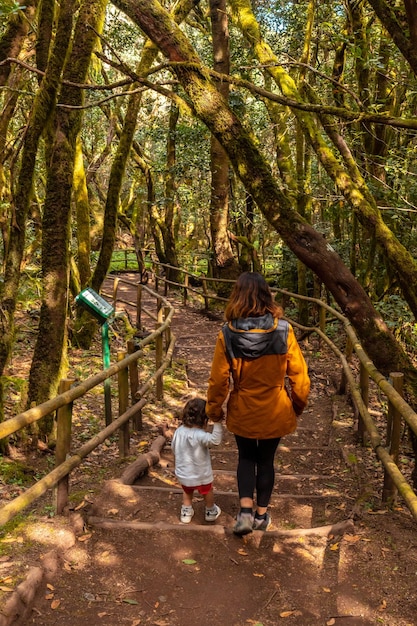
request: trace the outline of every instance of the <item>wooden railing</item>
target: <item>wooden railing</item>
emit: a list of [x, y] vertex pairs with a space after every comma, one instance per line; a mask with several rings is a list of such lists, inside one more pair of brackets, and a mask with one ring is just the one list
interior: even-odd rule
[[[124, 458], [129, 455], [129, 424], [132, 419], [135, 428], [141, 428], [141, 411], [147, 401], [146, 395], [155, 383], [157, 399], [161, 400], [163, 396], [163, 373], [171, 362], [175, 341], [170, 329], [174, 309], [166, 299], [160, 296], [146, 286], [140, 285], [140, 291], [144, 290], [156, 300], [156, 313], [142, 307], [139, 298], [137, 302], [137, 321], [144, 312], [155, 322], [155, 330], [134, 346], [131, 342], [126, 352], [120, 352], [117, 356], [117, 362], [95, 375], [79, 383], [72, 379], [66, 379], [61, 382], [58, 396], [0, 423], [0, 440], [53, 413], [57, 414], [56, 468], [41, 479], [19, 496], [0, 508], [0, 525], [3, 525], [45, 493], [49, 489], [57, 487], [55, 508], [58, 513], [62, 512], [68, 502], [68, 476], [73, 469], [80, 465], [83, 459], [115, 432], [119, 430], [119, 455]], [[72, 406], [75, 401], [83, 397], [90, 391], [117, 375], [119, 414], [116, 419], [76, 451], [70, 452]], [[153, 343], [155, 347], [155, 370], [139, 388], [137, 363], [144, 355], [144, 348]], [[129, 408], [129, 389], [131, 406]], [[164, 343], [166, 350], [164, 354]]]
[[[403, 420], [417, 437], [417, 414], [402, 396], [402, 386], [403, 374], [399, 372], [392, 372], [388, 380], [376, 367], [365, 352], [349, 320], [337, 310], [318, 299], [292, 293], [284, 289], [272, 288], [273, 293], [279, 293], [287, 299], [304, 300], [313, 305], [318, 311], [318, 324], [314, 326], [303, 326], [289, 319], [292, 325], [307, 333], [316, 333], [340, 359], [342, 367], [342, 378], [339, 389], [344, 392], [348, 384], [358, 416], [358, 440], [363, 446], [367, 435], [377, 457], [384, 467], [384, 480], [382, 488], [382, 501], [388, 504], [394, 503], [399, 492], [417, 522], [417, 495], [399, 468], [400, 442]], [[189, 292], [204, 301], [204, 306], [208, 310], [210, 301], [224, 302], [225, 298], [217, 296], [209, 287], [234, 281], [197, 276], [185, 270], [153, 261], [153, 267], [156, 292], [161, 282], [164, 286], [164, 295], [168, 294], [169, 287], [175, 287], [183, 292], [183, 305], [187, 304]], [[381, 435], [368, 409], [368, 397], [369, 379], [372, 379], [388, 400], [387, 424], [386, 432]], [[346, 336], [344, 354], [325, 333], [327, 314], [340, 321]], [[359, 380], [355, 380], [355, 375], [350, 363], [353, 351], [359, 362]], [[173, 271], [184, 278], [184, 282], [173, 281], [170, 277]], [[190, 277], [194, 283], [190, 286]]]
[[[184, 283], [171, 280], [165, 273], [170, 266], [155, 263], [155, 293], [144, 285], [136, 284], [137, 291], [136, 302], [131, 302], [118, 297], [119, 285], [129, 281], [117, 276], [113, 277], [113, 294], [104, 294], [114, 300], [136, 308], [136, 327], [141, 328], [141, 315], [146, 314], [155, 324], [157, 329], [136, 347], [131, 345], [128, 350], [132, 354], [121, 353], [116, 364], [81, 383], [74, 386], [73, 381], [63, 381], [64, 388], [57, 397], [0, 424], [0, 438], [5, 437], [57, 410], [58, 421], [68, 425], [70, 407], [73, 402], [108, 378], [118, 375], [119, 390], [119, 417], [66, 460], [65, 445], [59, 447], [62, 461], [55, 469], [20, 496], [0, 509], [0, 524], [4, 524], [16, 514], [52, 487], [58, 485], [58, 494], [69, 473], [97, 446], [119, 429], [119, 451], [122, 456], [127, 454], [129, 421], [133, 419], [136, 427], [141, 426], [138, 417], [146, 401], [146, 394], [155, 381], [157, 398], [161, 399], [163, 391], [162, 373], [171, 361], [174, 345], [174, 338], [169, 330], [174, 311], [168, 300], [157, 293], [160, 283], [164, 283], [164, 291], [167, 296], [169, 286], [183, 290], [183, 304], [187, 304], [189, 291], [203, 300], [207, 309], [210, 300], [225, 301], [209, 290], [210, 283], [232, 282], [196, 276], [185, 270], [178, 270], [184, 277]], [[401, 420], [405, 421], [412, 431], [417, 435], [417, 414], [405, 401], [401, 393], [402, 373], [393, 372], [388, 380], [380, 373], [364, 351], [349, 321], [340, 312], [318, 299], [303, 296], [280, 289], [275, 289], [289, 300], [306, 300], [318, 310], [318, 325], [304, 326], [290, 319], [292, 325], [307, 333], [316, 333], [340, 359], [342, 370], [341, 391], [349, 387], [358, 415], [358, 436], [362, 444], [367, 436], [377, 457], [384, 467], [383, 502], [394, 503], [397, 493], [402, 497], [413, 516], [417, 521], [417, 496], [398, 467], [400, 444]], [[387, 431], [381, 435], [368, 410], [368, 379], [372, 379], [388, 400]], [[137, 363], [143, 354], [143, 347], [155, 341], [155, 373], [138, 389]], [[339, 320], [346, 334], [344, 353], [326, 334], [327, 313]], [[155, 314], [143, 306], [142, 297], [144, 290], [156, 298], [157, 310]], [[352, 352], [357, 356], [360, 371], [358, 382], [350, 363]], [[128, 409], [127, 386], [127, 377], [129, 377], [133, 405]], [[62, 509], [67, 493], [62, 489], [64, 495], [56, 501]], [[194, 286], [189, 284], [186, 276], [196, 278]], [[167, 349], [163, 357], [163, 335]], [[64, 425], [62, 432], [69, 430]], [[164, 275], [158, 268], [164, 268]]]

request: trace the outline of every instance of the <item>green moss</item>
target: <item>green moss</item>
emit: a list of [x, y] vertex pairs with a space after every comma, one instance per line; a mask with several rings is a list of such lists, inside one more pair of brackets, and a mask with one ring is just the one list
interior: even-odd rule
[[33, 484], [33, 470], [32, 470], [22, 463], [18, 461], [10, 460], [0, 456], [0, 474], [4, 483], [9, 484], [14, 484], [23, 486], [27, 486]]

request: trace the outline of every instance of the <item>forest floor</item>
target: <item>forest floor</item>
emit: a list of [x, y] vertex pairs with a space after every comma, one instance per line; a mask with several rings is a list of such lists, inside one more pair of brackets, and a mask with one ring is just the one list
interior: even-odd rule
[[[258, 531], [239, 539], [231, 531], [238, 508], [235, 480], [236, 452], [233, 439], [227, 432], [219, 449], [212, 452], [216, 499], [223, 513], [214, 524], [203, 524], [203, 503], [196, 498], [193, 522], [186, 526], [178, 523], [181, 496], [173, 474], [173, 461], [168, 439], [159, 462], [133, 485], [120, 487], [118, 478], [160, 435], [160, 426], [168, 422], [174, 428], [186, 397], [205, 394], [215, 340], [222, 323], [220, 315], [207, 317], [197, 305], [184, 307], [177, 295], [168, 295], [176, 309], [173, 323], [176, 345], [172, 366], [165, 377], [164, 402], [150, 401], [143, 411], [143, 430], [131, 434], [131, 457], [119, 460], [117, 437], [100, 446], [70, 477], [71, 506], [67, 516], [53, 516], [51, 494], [45, 496], [3, 530], [0, 549], [0, 626], [79, 626], [153, 625], [160, 626], [277, 626], [370, 626], [377, 623], [389, 626], [417, 626], [417, 525], [400, 500], [391, 510], [381, 506], [382, 472], [371, 448], [357, 446], [354, 414], [348, 397], [338, 395], [341, 368], [335, 356], [311, 337], [301, 341], [312, 381], [311, 399], [295, 433], [283, 440], [277, 455], [277, 482], [271, 502], [272, 528], [264, 534]], [[103, 396], [95, 394], [74, 405], [73, 439], [75, 449], [91, 436], [91, 427], [102, 428]], [[44, 446], [35, 453], [21, 443], [11, 448], [11, 459], [2, 459], [2, 469], [18, 462], [32, 480], [53, 467], [53, 452]], [[33, 335], [33, 318], [23, 311], [19, 320], [19, 343], [8, 373], [11, 378], [26, 370]], [[90, 351], [72, 350], [70, 356], [73, 375], [91, 375], [101, 367], [101, 347], [98, 342]], [[2, 478], [0, 484], [2, 503], [23, 491], [24, 485]], [[27, 610], [14, 620], [5, 616], [19, 594]], [[371, 392], [371, 408], [377, 420], [384, 421], [377, 392]], [[112, 333], [112, 352], [123, 349], [123, 333]], [[19, 402], [18, 390], [11, 388], [8, 402]], [[402, 466], [411, 468], [411, 457], [402, 455]], [[135, 300], [134, 290], [125, 286], [127, 299]], [[318, 529], [316, 534], [308, 534], [312, 527]]]

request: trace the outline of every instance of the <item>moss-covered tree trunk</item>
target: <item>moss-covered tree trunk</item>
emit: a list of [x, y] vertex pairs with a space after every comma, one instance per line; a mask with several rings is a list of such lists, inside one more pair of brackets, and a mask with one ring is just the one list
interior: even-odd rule
[[32, 186], [39, 141], [49, 119], [54, 109], [57, 91], [60, 84], [65, 57], [65, 53], [68, 47], [71, 35], [71, 17], [74, 11], [75, 0], [63, 0], [57, 25], [56, 32], [44, 77], [36, 94], [26, 130], [18, 175], [11, 204], [11, 214], [13, 218], [10, 223], [9, 240], [5, 256], [5, 264], [4, 281], [0, 283], [0, 378], [11, 354], [14, 332], [14, 316], [20, 276], [21, 265], [25, 243], [26, 224], [29, 208], [32, 198]]
[[[417, 318], [417, 262], [395, 236], [383, 219], [374, 198], [367, 187], [356, 162], [342, 137], [337, 131], [333, 121], [320, 114], [320, 119], [329, 137], [343, 158], [343, 166], [339, 161], [336, 155], [321, 135], [314, 117], [309, 113], [294, 109], [293, 111], [307, 139], [327, 173], [352, 207], [363, 227], [375, 233], [377, 243], [387, 258], [397, 277], [403, 294], [413, 313]], [[233, 10], [236, 14], [241, 29], [251, 46], [260, 63], [268, 66], [267, 70], [284, 95], [302, 103], [303, 98], [294, 80], [280, 64], [278, 59], [266, 42], [262, 39], [259, 27], [253, 14], [249, 0], [230, 0]]]
[[75, 157], [73, 182], [74, 190], [74, 199], [76, 210], [76, 225], [77, 247], [77, 263], [79, 275], [80, 287], [82, 289], [88, 285], [91, 277], [91, 260], [90, 256], [91, 252], [90, 231], [90, 208], [87, 184], [85, 174], [82, 143], [79, 134], [76, 139], [76, 152]]
[[[210, 223], [212, 254], [212, 273], [214, 277], [223, 278], [236, 278], [240, 271], [239, 266], [234, 256], [228, 232], [229, 224], [229, 192], [230, 188], [229, 173], [229, 161], [227, 153], [217, 138], [212, 135], [210, 149], [211, 194], [210, 205]], [[226, 9], [226, 0], [210, 0], [210, 14], [212, 29], [213, 66], [216, 71], [223, 74], [230, 74], [230, 64], [228, 21]], [[217, 87], [227, 102], [229, 95], [229, 86], [227, 82], [218, 82]], [[218, 289], [222, 296], [228, 294], [223, 294], [224, 286]]]
[[[10, 16], [8, 22], [1, 35], [0, 40], [0, 62], [4, 62], [7, 58], [18, 58], [29, 32], [30, 26], [35, 16], [36, 0], [21, 0], [17, 3], [23, 8]], [[4, 86], [7, 82], [12, 70], [12, 64], [5, 63], [0, 66], [0, 86]]]
[[[136, 128], [137, 118], [142, 100], [142, 92], [130, 96], [122, 130], [116, 154], [111, 167], [108, 186], [103, 227], [103, 232], [99, 256], [92, 278], [92, 286], [98, 293], [108, 272], [116, 236], [117, 214], [120, 201], [120, 193], [125, 173], [126, 164], [129, 157]], [[145, 75], [158, 55], [158, 49], [153, 42], [149, 41], [145, 45], [137, 70], [138, 75]], [[186, 17], [195, 4], [192, 0], [181, 0], [176, 5], [173, 12], [173, 19], [179, 23]], [[138, 86], [133, 85], [132, 89]]]
[[417, 76], [417, 11], [413, 0], [395, 3], [390, 0], [368, 0], [368, 4], [372, 7], [381, 22], [389, 33], [393, 41], [409, 64], [415, 75]]
[[[46, 400], [56, 392], [60, 377], [66, 364], [67, 320], [69, 272], [69, 256], [71, 203], [76, 146], [81, 122], [81, 114], [79, 109], [70, 107], [79, 107], [83, 101], [82, 90], [64, 83], [61, 92], [60, 101], [55, 113], [50, 134], [52, 141], [48, 151], [50, 158], [47, 169], [46, 193], [43, 216], [42, 265], [43, 287], [39, 328], [29, 378], [29, 401], [38, 404]], [[97, 37], [96, 32], [101, 31], [107, 0], [84, 0], [79, 11], [70, 54], [67, 48], [61, 48], [60, 53], [68, 58], [63, 78], [72, 83], [84, 83]], [[51, 424], [46, 421], [39, 426], [41, 431], [48, 435]], [[67, 27], [72, 31], [71, 21], [74, 15], [74, 5], [70, 9]]]
[[129, 15], [160, 48], [169, 59], [178, 62], [172, 67], [174, 71], [194, 106], [194, 110], [224, 147], [236, 172], [266, 218], [300, 260], [315, 272], [333, 295], [336, 301], [355, 327], [369, 355], [382, 371], [386, 373], [398, 368], [405, 372], [408, 379], [417, 389], [417, 374], [411, 363], [373, 306], [367, 294], [323, 236], [310, 225], [292, 208], [290, 199], [279, 187], [272, 174], [270, 167], [260, 152], [254, 138], [227, 105], [216, 88], [184, 34], [177, 28], [168, 15], [157, 3], [150, 0], [114, 0], [116, 4]]
[[[176, 232], [178, 223], [180, 219], [179, 210], [176, 200], [177, 185], [176, 182], [176, 139], [177, 127], [179, 116], [179, 109], [176, 103], [172, 101], [170, 110], [166, 150], [167, 157], [165, 179], [165, 198], [164, 215], [160, 220], [164, 246], [164, 251], [166, 262], [175, 268], [179, 266], [176, 245]], [[179, 282], [180, 275], [177, 270], [170, 269], [167, 273], [168, 278], [175, 282]]]

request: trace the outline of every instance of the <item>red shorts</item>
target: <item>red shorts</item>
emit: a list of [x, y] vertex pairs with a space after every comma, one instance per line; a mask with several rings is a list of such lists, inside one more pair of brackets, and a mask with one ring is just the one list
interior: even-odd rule
[[191, 496], [196, 489], [201, 495], [205, 495], [209, 493], [212, 488], [212, 483], [208, 483], [208, 484], [191, 487], [182, 485], [181, 484], [183, 491]]

